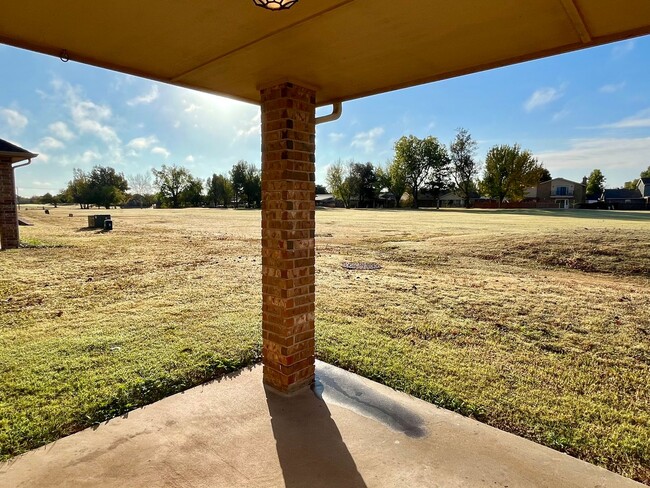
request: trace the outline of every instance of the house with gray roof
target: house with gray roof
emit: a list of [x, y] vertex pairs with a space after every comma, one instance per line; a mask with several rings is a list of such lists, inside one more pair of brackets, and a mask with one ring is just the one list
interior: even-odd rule
[[602, 199], [609, 209], [618, 210], [642, 210], [646, 209], [646, 201], [643, 197], [641, 191], [638, 189], [606, 189], [603, 194]]

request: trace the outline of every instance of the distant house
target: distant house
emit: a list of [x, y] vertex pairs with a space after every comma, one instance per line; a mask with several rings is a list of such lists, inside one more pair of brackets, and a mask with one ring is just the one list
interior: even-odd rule
[[646, 200], [643, 196], [642, 192], [638, 189], [606, 189], [603, 194], [601, 200], [604, 201], [608, 208], [616, 210], [644, 210], [646, 207]]
[[[460, 195], [454, 192], [447, 192], [440, 195], [440, 207], [465, 207], [465, 199]], [[474, 192], [470, 194], [470, 203], [473, 204], [481, 199], [478, 193]]]
[[585, 203], [586, 193], [586, 185], [563, 178], [555, 178], [538, 184], [535, 192], [537, 201], [540, 206], [547, 206], [564, 209], [573, 208], [578, 205]]
[[331, 194], [317, 194], [315, 197], [315, 203], [317, 207], [336, 207], [337, 205], [336, 198]]
[[641, 194], [641, 196], [644, 200], [646, 209], [650, 210], [650, 178], [640, 178], [638, 183], [637, 188]]
[[393, 208], [397, 206], [397, 202], [394, 194], [387, 191], [383, 191], [378, 194], [377, 200], [377, 205], [381, 208]]

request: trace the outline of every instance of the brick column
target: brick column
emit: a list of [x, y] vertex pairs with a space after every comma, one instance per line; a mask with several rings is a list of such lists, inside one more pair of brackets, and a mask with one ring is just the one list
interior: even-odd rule
[[15, 249], [19, 247], [19, 240], [18, 219], [15, 188], [14, 171], [11, 162], [0, 161], [0, 249], [4, 250], [9, 249]]
[[315, 91], [292, 83], [283, 83], [261, 90], [262, 108], [262, 200], [263, 345], [264, 383], [283, 393], [292, 393], [314, 382], [315, 248]]

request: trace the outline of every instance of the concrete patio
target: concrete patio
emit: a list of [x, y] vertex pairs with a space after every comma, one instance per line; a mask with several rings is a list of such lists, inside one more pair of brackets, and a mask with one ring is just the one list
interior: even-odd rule
[[93, 429], [88, 429], [0, 465], [0, 485], [4, 487], [309, 487], [600, 487], [639, 487], [644, 486], [613, 473], [427, 403], [324, 363], [317, 362], [315, 387], [288, 398], [266, 390], [262, 383], [262, 367], [256, 367], [170, 397]]

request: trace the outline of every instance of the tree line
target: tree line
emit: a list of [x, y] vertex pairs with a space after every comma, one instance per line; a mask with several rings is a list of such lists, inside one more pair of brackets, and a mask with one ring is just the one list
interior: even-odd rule
[[212, 206], [256, 208], [261, 207], [261, 172], [256, 166], [240, 159], [227, 174], [214, 174], [205, 180], [193, 176], [187, 168], [175, 165], [164, 165], [160, 168], [155, 168], [149, 173], [138, 174], [126, 177], [111, 167], [98, 165], [87, 171], [73, 168], [73, 177], [62, 191], [55, 195], [49, 193], [27, 199], [19, 199], [20, 203], [59, 204], [78, 204], [82, 208], [88, 208], [92, 206], [109, 208], [115, 206], [138, 207], [149, 207], [153, 205], [170, 208]]
[[359, 207], [376, 206], [382, 192], [386, 190], [393, 196], [395, 205], [399, 206], [404, 194], [408, 194], [411, 207], [418, 208], [422, 192], [429, 193], [438, 198], [442, 192], [455, 192], [463, 199], [467, 207], [471, 206], [472, 198], [480, 194], [496, 199], [500, 202], [523, 200], [526, 188], [534, 186], [539, 182], [551, 179], [550, 174], [532, 155], [530, 151], [522, 149], [519, 145], [498, 145], [489, 149], [483, 166], [476, 157], [478, 144], [467, 130], [462, 128], [457, 130], [455, 137], [448, 145], [441, 143], [436, 137], [430, 136], [421, 139], [412, 135], [402, 137], [394, 144], [394, 157], [383, 167], [376, 167], [371, 163], [359, 163], [352, 160], [344, 163], [339, 160], [328, 168], [326, 181], [329, 191], [348, 208], [354, 203]]

